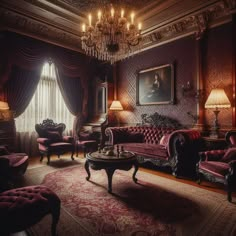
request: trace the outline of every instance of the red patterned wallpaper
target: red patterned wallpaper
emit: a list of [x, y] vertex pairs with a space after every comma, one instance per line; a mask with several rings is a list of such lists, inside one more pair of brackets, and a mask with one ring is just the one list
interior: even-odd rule
[[[195, 40], [189, 37], [165, 45], [148, 50], [137, 55], [118, 64], [118, 97], [121, 101], [124, 107], [124, 111], [120, 112], [121, 120], [122, 123], [130, 123], [128, 124], [139, 123], [141, 120], [141, 114], [146, 113], [150, 114], [156, 112], [163, 115], [169, 116], [178, 120], [182, 125], [192, 125], [192, 119], [187, 114], [187, 112], [191, 112], [192, 114], [196, 114], [196, 103], [194, 95], [196, 88], [195, 47]], [[175, 71], [175, 105], [154, 105], [136, 106], [136, 84], [137, 72], [144, 69], [170, 63], [174, 63]], [[183, 96], [182, 93], [182, 85], [186, 85], [189, 80], [194, 90]]]
[[[206, 41], [206, 49], [204, 59], [204, 73], [203, 73], [205, 85], [205, 99], [209, 95], [212, 88], [224, 88], [224, 89], [230, 100], [232, 105], [234, 104], [233, 100], [232, 85], [232, 37], [231, 24], [228, 24], [221, 27], [214, 28], [207, 34]], [[220, 124], [222, 128], [230, 128], [232, 125], [232, 107], [227, 109], [222, 109], [219, 114], [218, 118]], [[206, 109], [205, 111], [206, 123], [211, 126], [214, 119], [214, 114], [212, 109]]]
[[[148, 50], [123, 61], [118, 64], [118, 77], [117, 81], [118, 85], [118, 96], [124, 107], [124, 111], [120, 112], [120, 117], [121, 123], [132, 125], [141, 122], [141, 114], [146, 113], [150, 114], [156, 112], [177, 119], [181, 124], [192, 127], [193, 121], [187, 113], [188, 112], [196, 116], [197, 112], [197, 100], [195, 99], [196, 87], [196, 40], [191, 36]], [[205, 83], [205, 96], [208, 96], [212, 87], [216, 86], [223, 87], [232, 102], [232, 55], [231, 24], [227, 24], [213, 29], [208, 32], [205, 41], [205, 52], [203, 52], [203, 76]], [[175, 105], [154, 105], [136, 106], [136, 84], [137, 72], [140, 70], [161, 65], [175, 62]], [[220, 112], [219, 121], [222, 127], [231, 126], [232, 122], [232, 108]], [[182, 84], [186, 85], [189, 80], [194, 89], [184, 96], [182, 94]], [[206, 124], [212, 124], [213, 112], [206, 110]]]

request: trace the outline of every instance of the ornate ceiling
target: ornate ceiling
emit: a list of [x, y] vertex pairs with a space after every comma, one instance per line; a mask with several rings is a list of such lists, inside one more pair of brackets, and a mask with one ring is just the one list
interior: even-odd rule
[[81, 45], [81, 24], [86, 21], [88, 13], [106, 4], [123, 5], [127, 9], [135, 11], [138, 19], [142, 22], [143, 28], [143, 45], [141, 50], [145, 50], [162, 44], [188, 35], [193, 35], [198, 38], [209, 28], [231, 21], [232, 15], [236, 10], [236, 0], [142, 0], [116, 0], [111, 1], [105, 0], [0, 0], [0, 31], [11, 31], [30, 36], [39, 39], [74, 50], [82, 52]]

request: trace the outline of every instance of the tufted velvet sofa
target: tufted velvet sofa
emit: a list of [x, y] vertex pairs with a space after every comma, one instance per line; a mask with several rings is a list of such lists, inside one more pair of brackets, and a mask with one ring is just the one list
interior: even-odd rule
[[56, 227], [59, 219], [60, 213], [60, 199], [55, 193], [45, 186], [37, 185], [35, 186], [31, 186], [13, 189], [0, 193], [0, 220], [1, 224], [0, 231], [0, 235], [7, 235], [18, 232], [22, 231], [32, 226], [41, 220], [45, 216], [48, 214], [52, 214], [51, 235], [56, 236]]
[[158, 166], [167, 166], [171, 167], [173, 176], [182, 176], [195, 177], [196, 173], [195, 166], [199, 159], [198, 152], [201, 147], [202, 143], [202, 139], [200, 133], [195, 130], [189, 130], [185, 129], [177, 130], [175, 128], [158, 126], [160, 127], [140, 126], [133, 126], [129, 127], [110, 127], [106, 129], [106, 134], [109, 138], [109, 144], [122, 146], [126, 151], [130, 151], [135, 153], [140, 163], [146, 162], [150, 162]]

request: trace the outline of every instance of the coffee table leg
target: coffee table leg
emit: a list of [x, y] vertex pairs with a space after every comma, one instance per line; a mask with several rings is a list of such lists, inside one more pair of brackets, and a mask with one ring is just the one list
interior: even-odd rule
[[108, 168], [106, 169], [105, 170], [107, 174], [108, 180], [108, 192], [111, 193], [112, 193], [112, 178], [115, 171], [115, 169]]
[[139, 167], [137, 163], [136, 164], [135, 162], [134, 167], [133, 180], [136, 184], [138, 180], [135, 176], [137, 172]]
[[85, 169], [88, 175], [86, 178], [86, 180], [89, 180], [91, 175], [90, 173], [89, 166], [89, 162], [90, 161], [86, 160], [85, 165]]

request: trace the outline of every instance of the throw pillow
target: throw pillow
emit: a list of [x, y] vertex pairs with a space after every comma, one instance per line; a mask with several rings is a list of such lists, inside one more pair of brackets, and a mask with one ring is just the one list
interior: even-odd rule
[[54, 142], [58, 142], [62, 141], [62, 137], [58, 131], [48, 131], [47, 134], [47, 138]]
[[233, 160], [236, 160], [236, 148], [229, 148], [224, 155], [222, 159], [223, 162], [229, 162]]
[[170, 134], [167, 134], [163, 135], [160, 141], [160, 145], [167, 146], [169, 142], [169, 140]]

